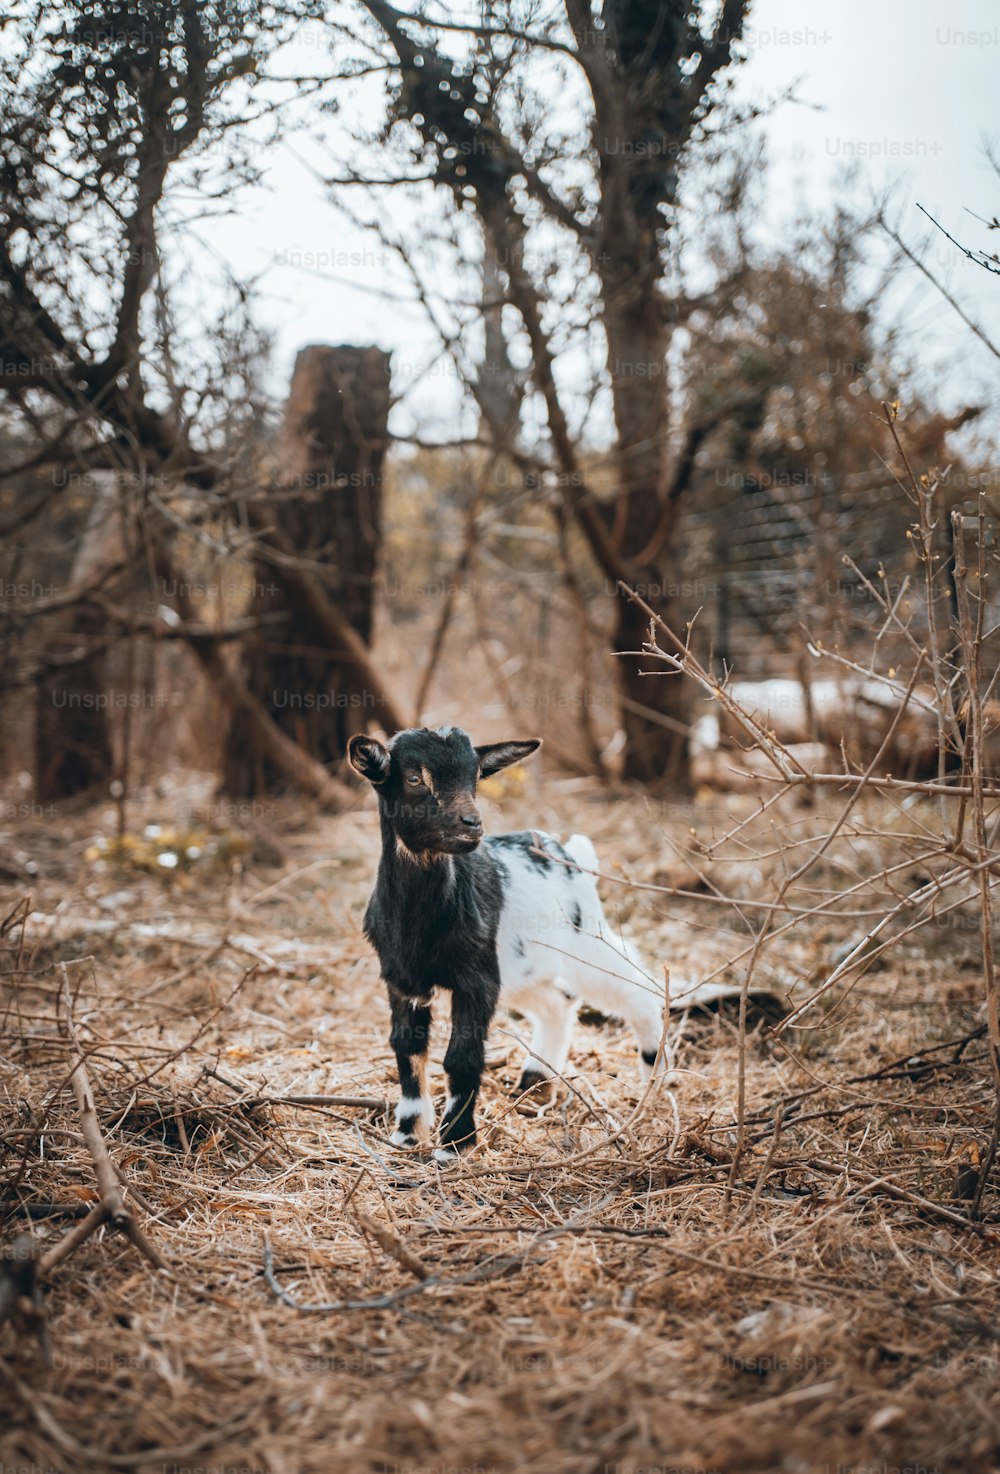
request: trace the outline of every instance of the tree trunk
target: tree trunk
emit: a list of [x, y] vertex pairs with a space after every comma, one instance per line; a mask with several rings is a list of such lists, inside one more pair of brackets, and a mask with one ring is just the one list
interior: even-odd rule
[[[623, 776], [649, 786], [685, 792], [690, 788], [689, 736], [691, 693], [689, 680], [678, 674], [667, 674], [660, 662], [623, 652], [639, 652], [648, 638], [649, 618], [639, 606], [621, 596], [613, 638], [617, 666], [622, 721], [626, 739], [623, 755]], [[645, 594], [640, 587], [639, 592], [672, 629], [680, 612], [668, 597], [657, 597], [651, 587]]]
[[[94, 787], [108, 784], [113, 772], [112, 746], [108, 721], [109, 696], [105, 674], [104, 651], [69, 667], [65, 672], [49, 675], [37, 685], [35, 740], [35, 792], [40, 801], [68, 798]], [[72, 647], [102, 646], [107, 626], [99, 611], [83, 605], [70, 611], [61, 643], [68, 653]]]
[[[265, 505], [253, 508], [252, 525], [263, 526], [263, 552], [255, 567], [251, 609], [254, 614], [281, 612], [285, 617], [242, 646], [241, 680], [284, 732], [316, 763], [339, 762], [350, 736], [376, 721], [391, 730], [397, 718], [379, 683], [365, 680], [364, 665], [343, 644], [332, 646], [329, 623], [318, 616], [316, 602], [298, 598], [299, 584], [283, 553], [279, 561], [268, 548], [267, 524], [277, 530], [273, 542], [292, 549], [320, 592], [365, 646], [371, 643], [375, 577], [381, 544], [382, 468], [388, 438], [389, 356], [376, 348], [310, 346], [298, 353], [281, 437], [289, 490]], [[224, 779], [227, 792], [242, 796], [268, 789], [280, 776], [252, 732], [233, 726]]]
[[[35, 758], [35, 791], [40, 801], [67, 798], [101, 784], [106, 787], [115, 772], [110, 716], [112, 696], [106, 658], [107, 620], [90, 604], [69, 605], [48, 641], [51, 650], [67, 655], [93, 647], [96, 652], [89, 658], [46, 676], [36, 687]], [[117, 486], [113, 478], [103, 477], [96, 483], [92, 502], [80, 539], [68, 580], [69, 587], [83, 587], [123, 560], [124, 552], [116, 506]]]
[[[682, 479], [672, 475], [669, 440], [670, 410], [666, 373], [669, 331], [654, 308], [637, 302], [634, 280], [630, 292], [607, 285], [609, 307], [605, 317], [618, 443], [616, 456], [619, 488], [611, 520], [611, 536], [624, 561], [636, 568], [634, 589], [674, 629], [694, 612], [678, 608], [669, 571]], [[624, 733], [623, 776], [640, 782], [686, 791], [690, 781], [688, 746], [690, 689], [683, 677], [663, 674], [643, 676], [641, 670], [658, 668], [637, 655], [648, 633], [648, 616], [635, 604], [620, 596], [613, 638], [618, 668]]]

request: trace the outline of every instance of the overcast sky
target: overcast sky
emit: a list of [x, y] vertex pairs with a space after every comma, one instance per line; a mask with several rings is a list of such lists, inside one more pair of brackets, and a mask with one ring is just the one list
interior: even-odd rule
[[[804, 194], [820, 206], [830, 197], [841, 171], [857, 160], [862, 183], [874, 191], [896, 184], [902, 233], [912, 243], [929, 242], [923, 258], [1000, 346], [1000, 280], [964, 258], [918, 212], [921, 204], [960, 242], [1000, 253], [1000, 232], [989, 233], [968, 211], [991, 218], [1000, 212], [1000, 180], [983, 152], [987, 138], [1000, 145], [1000, 7], [992, 0], [910, 0], [905, 6], [890, 0], [758, 0], [752, 9], [751, 58], [739, 77], [739, 90], [746, 98], [778, 93], [791, 77], [802, 76], [799, 95], [814, 106], [782, 107], [766, 125], [776, 205]], [[914, 272], [907, 323], [912, 327], [911, 348], [928, 367], [953, 368], [964, 362], [977, 394], [989, 394], [995, 410], [1000, 404], [996, 386], [1000, 362], [977, 344], [941, 296]], [[953, 385], [953, 402], [963, 393]]]
[[[778, 236], [804, 197], [821, 209], [833, 199], [838, 179], [856, 161], [860, 190], [896, 185], [901, 226], [914, 245], [932, 236], [926, 260], [998, 344], [1000, 340], [1000, 280], [966, 260], [918, 214], [918, 202], [962, 242], [1000, 251], [1000, 232], [990, 234], [967, 211], [990, 216], [1000, 211], [1000, 182], [983, 153], [984, 139], [1000, 140], [1000, 9], [995, 0], [907, 0], [754, 0], [748, 37], [750, 57], [738, 74], [739, 96], [760, 101], [776, 96], [796, 78], [802, 105], [783, 105], [764, 123], [770, 157], [769, 213], [761, 228]], [[296, 350], [307, 342], [375, 343], [394, 352], [401, 372], [410, 373], [428, 354], [428, 340], [418, 314], [388, 305], [378, 296], [390, 269], [371, 242], [349, 233], [323, 197], [314, 175], [296, 155], [309, 149], [294, 144], [275, 150], [268, 177], [269, 190], [247, 197], [237, 217], [213, 224], [209, 239], [238, 275], [263, 274], [262, 312], [276, 333], [275, 388], [287, 383]], [[994, 425], [1000, 419], [999, 362], [977, 343], [934, 289], [914, 274], [904, 300], [909, 352], [946, 404], [989, 399]]]

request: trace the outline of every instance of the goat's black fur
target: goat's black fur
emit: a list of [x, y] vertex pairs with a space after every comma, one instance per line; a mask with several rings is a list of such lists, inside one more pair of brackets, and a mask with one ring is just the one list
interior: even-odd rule
[[386, 747], [365, 736], [351, 739], [351, 764], [374, 785], [379, 799], [382, 851], [375, 887], [365, 915], [364, 928], [378, 955], [393, 1015], [390, 1042], [397, 1059], [402, 1097], [397, 1114], [397, 1136], [403, 1144], [414, 1140], [425, 1094], [431, 992], [442, 987], [452, 994], [452, 1032], [444, 1063], [450, 1093], [439, 1137], [444, 1153], [475, 1144], [475, 1109], [485, 1058], [485, 1041], [501, 990], [496, 937], [505, 892], [501, 841], [481, 845], [482, 825], [474, 798], [477, 780], [520, 760], [540, 746], [535, 740], [474, 747], [466, 733], [452, 728], [436, 732], [419, 728], [398, 733]]

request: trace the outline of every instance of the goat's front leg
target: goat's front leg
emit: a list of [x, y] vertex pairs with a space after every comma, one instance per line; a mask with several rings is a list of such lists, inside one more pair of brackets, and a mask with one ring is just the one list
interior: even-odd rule
[[434, 1106], [427, 1086], [427, 1070], [431, 1009], [426, 1001], [407, 997], [390, 986], [388, 990], [392, 1021], [389, 1043], [396, 1055], [401, 1092], [401, 1096], [395, 1112], [395, 1130], [390, 1139], [393, 1145], [412, 1147], [422, 1140], [429, 1141], [435, 1118]]
[[443, 1164], [454, 1160], [458, 1153], [470, 1149], [476, 1143], [475, 1108], [485, 1063], [485, 1042], [499, 992], [499, 984], [491, 982], [466, 990], [452, 992], [452, 1029], [444, 1066], [448, 1077], [449, 1091], [440, 1133], [440, 1147], [435, 1153], [436, 1160]]

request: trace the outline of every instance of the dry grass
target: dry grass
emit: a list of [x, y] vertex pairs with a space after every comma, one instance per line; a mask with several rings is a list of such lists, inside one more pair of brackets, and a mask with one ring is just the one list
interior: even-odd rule
[[[66, 961], [102, 1124], [137, 1217], [172, 1265], [158, 1275], [124, 1238], [101, 1232], [54, 1272], [44, 1301], [51, 1366], [30, 1323], [0, 1327], [0, 1470], [444, 1474], [450, 1471], [624, 1474], [633, 1470], [990, 1470], [1000, 1459], [998, 1201], [988, 1191], [981, 1223], [969, 1224], [959, 1176], [989, 1138], [993, 1095], [981, 1037], [957, 1044], [984, 1023], [975, 920], [923, 931], [782, 1043], [754, 1020], [746, 1057], [751, 1152], [731, 1179], [739, 1035], [724, 1013], [677, 1023], [680, 1084], [640, 1100], [630, 1038], [613, 1020], [578, 1026], [571, 1058], [575, 1086], [535, 1119], [512, 1106], [520, 1049], [501, 1019], [492, 1038], [479, 1152], [449, 1172], [392, 1150], [380, 1111], [252, 1103], [248, 1097], [393, 1094], [386, 1008], [360, 924], [378, 845], [369, 803], [353, 814], [321, 819], [276, 809], [262, 815], [281, 862], [175, 880], [95, 869], [82, 858], [104, 815], [20, 826], [15, 847], [40, 867], [32, 904], [60, 922], [11, 927], [5, 940], [0, 1155], [6, 1243], [27, 1227], [48, 1245], [96, 1195], [68, 1080], [72, 1054], [61, 1022], [59, 961]], [[750, 810], [750, 799], [657, 813], [637, 799], [555, 782], [504, 802], [498, 824], [588, 829], [610, 868], [644, 882], [676, 866], [693, 824], [704, 838]], [[702, 976], [743, 945], [733, 908], [605, 886], [608, 902], [654, 959]], [[805, 919], [760, 960], [766, 983], [807, 989], [858, 931], [856, 920]], [[393, 1299], [388, 1307], [302, 1313], [279, 1300], [263, 1274], [265, 1238], [272, 1245], [276, 1284], [301, 1303]], [[749, 900], [770, 881], [767, 859], [714, 874]], [[822, 827], [822, 805], [805, 818], [789, 804], [760, 822]], [[111, 916], [115, 931], [73, 935], [76, 922]], [[163, 818], [170, 805], [147, 798], [141, 819]], [[171, 922], [170, 940], [128, 929]]]

